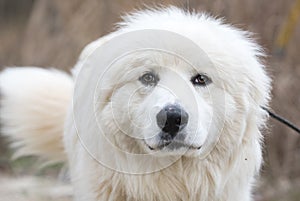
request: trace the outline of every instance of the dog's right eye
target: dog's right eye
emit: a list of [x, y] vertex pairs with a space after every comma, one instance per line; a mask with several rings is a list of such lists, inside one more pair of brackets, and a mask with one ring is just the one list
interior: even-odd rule
[[143, 74], [139, 79], [141, 83], [147, 86], [155, 86], [158, 82], [159, 81], [158, 76], [151, 72], [146, 72], [148, 73]]

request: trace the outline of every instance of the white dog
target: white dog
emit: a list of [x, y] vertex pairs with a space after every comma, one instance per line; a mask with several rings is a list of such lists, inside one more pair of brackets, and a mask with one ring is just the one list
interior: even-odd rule
[[62, 72], [29, 67], [25, 68], [8, 68], [0, 74], [2, 99], [1, 108], [2, 133], [10, 137], [18, 150], [17, 155], [37, 155], [56, 161], [68, 161], [71, 174], [75, 200], [104, 201], [126, 200], [131, 201], [197, 201], [201, 200], [228, 201], [251, 201], [251, 191], [262, 162], [262, 155], [261, 151], [262, 135], [260, 131], [264, 126], [267, 115], [261, 107], [268, 107], [270, 87], [270, 81], [260, 60], [263, 54], [259, 46], [250, 39], [248, 32], [242, 31], [204, 14], [188, 13], [177, 8], [171, 7], [162, 9], [141, 11], [126, 16], [116, 31], [92, 43], [86, 47], [73, 71], [73, 78]]

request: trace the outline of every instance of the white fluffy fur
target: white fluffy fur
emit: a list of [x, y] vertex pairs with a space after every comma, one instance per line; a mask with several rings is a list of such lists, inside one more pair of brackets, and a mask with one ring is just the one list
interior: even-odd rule
[[65, 73], [55, 70], [48, 70], [32, 67], [26, 67], [24, 68], [9, 68], [3, 71], [0, 75], [1, 113], [0, 111], [1, 125], [1, 133], [11, 138], [13, 142], [12, 146], [18, 149], [15, 155], [16, 157], [28, 155], [38, 155], [42, 156], [46, 159], [55, 161], [66, 160], [62, 141], [63, 133], [63, 123], [65, 120], [67, 110], [72, 96], [73, 84], [72, 78]]
[[[262, 162], [261, 147], [262, 136], [260, 130], [264, 125], [266, 115], [260, 106], [267, 106], [269, 100], [270, 82], [263, 65], [259, 60], [262, 55], [260, 48], [248, 37], [248, 33], [224, 24], [220, 21], [202, 14], [187, 13], [175, 7], [163, 9], [142, 11], [126, 16], [117, 31], [90, 44], [83, 52], [77, 66], [73, 69], [76, 78], [85, 58], [96, 48], [116, 35], [135, 30], [154, 29], [171, 31], [190, 39], [204, 50], [222, 77], [215, 78], [210, 89], [212, 93], [217, 93], [219, 79], [223, 84], [221, 89], [225, 91], [227, 112], [224, 121], [225, 125], [218, 142], [209, 155], [203, 161], [195, 157], [183, 156], [169, 167], [158, 172], [142, 175], [135, 175], [120, 173], [99, 165], [86, 151], [78, 139], [73, 119], [72, 109], [69, 110], [64, 133], [64, 143], [68, 158], [76, 200], [103, 201], [125, 200], [130, 201], [185, 201], [189, 200], [240, 201], [250, 201], [252, 186], [258, 173]], [[70, 104], [72, 85], [70, 78], [56, 71], [33, 69], [9, 69], [3, 72], [0, 77], [1, 81], [0, 85], [3, 96], [1, 115], [3, 123], [3, 133], [13, 138], [22, 152], [30, 154], [40, 154], [61, 159], [62, 148], [61, 143], [62, 128], [67, 108]], [[105, 106], [99, 114], [101, 121], [110, 132], [120, 132], [113, 122], [109, 108]], [[142, 145], [128, 138], [114, 139], [116, 144], [129, 151], [143, 152]], [[98, 150], [98, 154], [114, 154], [109, 157], [123, 157], [97, 146], [102, 138], [96, 133], [84, 133], [90, 138], [93, 148]], [[124, 93], [124, 89], [130, 90], [129, 86], [125, 85], [123, 90], [118, 90], [108, 99], [115, 100], [120, 108], [127, 97]], [[210, 109], [219, 105], [210, 105], [206, 98], [200, 96], [201, 101]], [[135, 108], [147, 111], [149, 105], [141, 104], [142, 108]], [[171, 62], [170, 58], [163, 58], [161, 62]], [[143, 165], [138, 161], [133, 161], [132, 165]], [[184, 70], [178, 69], [179, 74], [185, 75]], [[154, 91], [157, 95], [162, 93]], [[128, 122], [122, 122], [129, 126]], [[111, 85], [117, 84], [112, 81]]]

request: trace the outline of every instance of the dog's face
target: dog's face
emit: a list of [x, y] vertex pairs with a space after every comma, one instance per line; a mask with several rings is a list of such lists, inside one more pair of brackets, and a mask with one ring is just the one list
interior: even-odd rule
[[[120, 131], [118, 135], [114, 136], [117, 144], [130, 144], [130, 146], [138, 146], [147, 153], [155, 153], [161, 155], [197, 155], [201, 153], [204, 145], [209, 142], [215, 141], [219, 134], [224, 122], [223, 122], [225, 98], [224, 90], [219, 81], [215, 81], [217, 77], [216, 69], [211, 66], [201, 66], [201, 60], [199, 63], [199, 68], [195, 68], [176, 56], [163, 53], [148, 52], [141, 55], [135, 55], [117, 64], [117, 68], [120, 69], [119, 64], [126, 70], [125, 74], [121, 73], [114, 78], [116, 82], [108, 104], [104, 110], [107, 113], [102, 115], [112, 117], [108, 121], [113, 122], [114, 127]], [[121, 135], [127, 136], [126, 139], [132, 142], [124, 142], [125, 140]], [[232, 104], [227, 97], [228, 108]], [[112, 130], [110, 126], [108, 133]]]

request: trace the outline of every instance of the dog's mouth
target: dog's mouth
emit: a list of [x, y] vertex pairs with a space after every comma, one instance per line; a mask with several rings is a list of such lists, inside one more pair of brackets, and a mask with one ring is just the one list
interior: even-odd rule
[[181, 149], [192, 150], [200, 150], [202, 146], [198, 146], [187, 144], [181, 141], [173, 140], [162, 140], [155, 146], [151, 146], [145, 142], [145, 143], [150, 150], [153, 151], [166, 149], [169, 150], [177, 150]]

